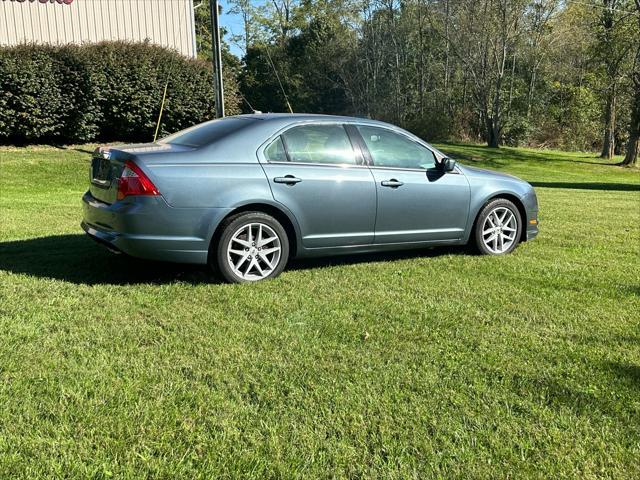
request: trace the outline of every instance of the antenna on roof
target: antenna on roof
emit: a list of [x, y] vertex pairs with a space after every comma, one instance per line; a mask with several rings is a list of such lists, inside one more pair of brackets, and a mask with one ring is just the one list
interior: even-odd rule
[[240, 91], [238, 91], [238, 93], [240, 96], [248, 106], [249, 108], [252, 112], [253, 113], [259, 112], [258, 110], [254, 109], [252, 105]]
[[277, 71], [269, 53], [268, 47], [265, 46], [265, 50], [267, 54], [268, 59], [273, 69], [282, 92], [288, 107], [290, 113], [293, 113], [293, 111], [287, 95], [284, 89], [281, 81]]
[[213, 53], [212, 57], [215, 95], [215, 100], [216, 114], [217, 118], [221, 118], [225, 116], [224, 103], [224, 90], [222, 74], [222, 60], [220, 34], [219, 19], [219, 9], [218, 0], [212, 0], [210, 3], [212, 38], [212, 47]]

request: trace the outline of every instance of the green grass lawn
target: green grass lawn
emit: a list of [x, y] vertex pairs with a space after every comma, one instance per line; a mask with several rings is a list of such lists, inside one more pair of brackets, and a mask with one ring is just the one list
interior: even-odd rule
[[540, 236], [505, 258], [479, 257], [457, 248], [296, 262], [276, 280], [250, 285], [223, 285], [201, 268], [147, 263], [112, 255], [82, 235], [80, 197], [87, 185], [89, 154], [80, 149], [0, 149], [0, 478], [20, 477], [123, 478], [523, 478], [640, 478], [640, 171], [605, 165], [584, 154], [443, 144], [442, 149], [463, 162], [517, 174], [536, 185], [540, 204]]

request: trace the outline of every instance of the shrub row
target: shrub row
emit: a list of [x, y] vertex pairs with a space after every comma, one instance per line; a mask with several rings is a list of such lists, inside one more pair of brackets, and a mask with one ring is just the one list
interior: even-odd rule
[[[162, 134], [170, 133], [214, 117], [215, 107], [210, 63], [186, 58], [173, 51], [146, 43], [104, 42], [97, 44], [82, 45], [46, 46], [29, 44], [0, 49], [0, 143], [20, 144], [29, 143], [77, 143], [95, 141], [150, 141], [153, 137], [165, 84], [168, 79], [168, 91], [161, 127]], [[225, 106], [229, 114], [237, 113], [239, 104], [235, 79], [227, 74], [225, 81]]]

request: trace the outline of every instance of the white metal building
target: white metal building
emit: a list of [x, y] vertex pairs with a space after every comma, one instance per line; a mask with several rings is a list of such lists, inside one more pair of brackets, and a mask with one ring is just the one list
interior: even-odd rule
[[193, 0], [0, 0], [0, 46], [14, 45], [27, 42], [56, 44], [97, 42], [107, 40], [149, 41], [153, 43], [174, 49], [186, 56], [196, 57], [196, 44]]

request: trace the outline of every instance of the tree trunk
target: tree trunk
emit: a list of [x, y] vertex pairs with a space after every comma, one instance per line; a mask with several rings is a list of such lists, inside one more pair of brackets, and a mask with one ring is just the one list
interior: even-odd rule
[[500, 144], [500, 132], [499, 125], [498, 121], [491, 117], [492, 116], [487, 115], [486, 118], [486, 140], [489, 148], [499, 148]]
[[[634, 63], [634, 67], [632, 76], [634, 88], [634, 94], [631, 115], [631, 121], [629, 127], [629, 139], [626, 146], [626, 153], [622, 165], [637, 165], [640, 152], [640, 46], [637, 47]], [[638, 17], [638, 25], [640, 28], [640, 0], [635, 0], [636, 10]]]
[[494, 130], [490, 130], [490, 136], [488, 140], [488, 147], [491, 148], [499, 148], [499, 145], [497, 137]]
[[536, 70], [535, 67], [532, 71], [530, 80], [528, 93], [527, 100], [527, 105], [526, 116], [528, 120], [531, 115], [532, 106], [534, 95], [534, 91], [536, 79]]
[[[624, 159], [621, 165], [627, 165], [629, 166], [637, 164], [640, 153], [640, 130], [636, 130], [635, 134], [630, 137], [627, 143], [626, 150], [626, 154]], [[636, 121], [636, 127], [640, 127], [640, 121]]]
[[629, 129], [629, 139], [626, 146], [626, 153], [622, 165], [633, 165], [637, 164], [639, 153], [640, 155], [640, 72], [635, 74], [635, 91], [631, 117], [631, 121]]
[[419, 104], [420, 118], [422, 122], [424, 112], [424, 101], [425, 79], [424, 42], [424, 38], [423, 11], [421, 7], [418, 11], [419, 17], [419, 79], [418, 83], [419, 93]]
[[494, 97], [493, 101], [492, 114], [490, 119], [491, 127], [488, 133], [489, 137], [488, 142], [488, 146], [494, 148], [498, 148], [501, 142], [502, 124], [503, 115], [501, 101], [502, 85], [504, 80], [507, 57], [508, 50], [509, 36], [507, 29], [507, 7], [508, 3], [505, 1], [501, 8], [502, 23], [503, 25], [501, 41], [500, 56], [495, 55], [496, 69], [496, 80]]
[[449, 37], [449, 26], [450, 22], [449, 5], [449, 0], [445, 1], [445, 60], [444, 83], [444, 97], [446, 109], [446, 113], [451, 116], [452, 113], [451, 108], [451, 101], [449, 91], [450, 48]]
[[605, 128], [603, 144], [603, 148], [601, 154], [601, 158], [611, 159], [614, 155], [615, 148], [616, 98], [616, 86], [614, 82], [608, 93], [605, 114]]
[[[504, 59], [496, 85], [496, 89], [493, 103], [492, 114], [489, 118], [488, 141], [488, 146], [494, 148], [499, 148], [501, 141], [502, 118], [501, 99], [502, 82], [504, 73]], [[506, 60], [506, 51], [504, 57]]]

